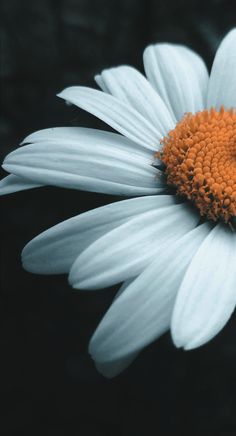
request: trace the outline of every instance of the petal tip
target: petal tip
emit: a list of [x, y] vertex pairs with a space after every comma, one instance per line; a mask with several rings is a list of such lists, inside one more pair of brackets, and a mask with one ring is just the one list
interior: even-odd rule
[[172, 335], [172, 339], [174, 346], [175, 344], [175, 347], [179, 349], [182, 348], [183, 348], [183, 341], [178, 338], [172, 334], [171, 337]]
[[68, 91], [73, 87], [69, 87], [65, 88], [56, 94], [56, 96], [60, 98], [65, 99], [65, 97], [68, 93]]
[[58, 93], [55, 95], [60, 98], [64, 99], [64, 91], [62, 91]]
[[172, 341], [176, 348], [184, 348], [185, 345], [184, 345], [186, 341], [185, 342], [184, 336], [181, 331], [180, 327], [179, 325], [177, 329], [175, 324], [173, 324], [173, 321], [172, 321], [170, 330], [171, 334]]
[[186, 351], [190, 351], [198, 347], [198, 345], [196, 345], [192, 342], [188, 343], [182, 348]]
[[87, 290], [86, 286], [83, 286], [83, 281], [79, 280], [78, 277], [74, 277], [74, 276], [70, 271], [68, 278], [68, 282], [71, 287], [76, 290]]
[[88, 349], [88, 353], [90, 357], [91, 361], [92, 361], [97, 371], [104, 377], [110, 379], [116, 376], [115, 375], [112, 370], [112, 365], [107, 364], [96, 360], [95, 353], [93, 349], [92, 338], [94, 337], [92, 337], [89, 343]]

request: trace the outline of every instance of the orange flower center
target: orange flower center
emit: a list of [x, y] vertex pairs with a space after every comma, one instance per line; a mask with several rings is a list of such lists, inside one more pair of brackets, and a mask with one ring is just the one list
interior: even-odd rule
[[199, 211], [202, 216], [206, 216], [215, 221], [220, 219], [229, 224], [231, 218], [236, 216], [236, 112], [232, 109], [226, 111], [223, 107], [218, 112], [214, 109], [201, 111], [195, 114], [187, 113], [183, 118], [169, 134], [162, 141], [163, 149], [157, 153], [157, 157], [166, 165], [165, 173], [167, 177], [167, 184], [175, 187], [178, 194], [194, 202]]

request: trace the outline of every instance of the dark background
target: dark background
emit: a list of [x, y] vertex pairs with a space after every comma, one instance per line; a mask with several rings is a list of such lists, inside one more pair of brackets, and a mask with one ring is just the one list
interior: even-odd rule
[[[89, 293], [71, 290], [65, 276], [44, 277], [28, 274], [20, 266], [20, 252], [26, 242], [43, 230], [73, 215], [112, 201], [113, 197], [52, 188], [43, 188], [8, 196], [2, 199], [1, 226], [2, 237], [1, 262], [1, 357], [0, 384], [3, 397], [0, 422], [1, 434], [50, 435], [113, 436], [174, 435], [178, 434], [197, 435], [236, 435], [236, 316], [234, 315], [222, 333], [210, 343], [196, 351], [185, 352], [175, 349], [168, 334], [147, 348], [129, 369], [113, 380], [107, 380], [97, 373], [87, 354], [87, 344], [94, 329], [111, 302], [117, 288]], [[0, 122], [2, 158], [32, 131], [53, 126], [76, 125], [100, 127], [101, 123], [75, 107], [68, 107], [54, 95], [67, 86], [75, 84], [94, 86], [93, 76], [104, 68], [125, 63], [133, 65], [142, 70], [142, 51], [148, 43], [162, 41], [186, 44], [199, 52], [210, 67], [216, 48], [224, 34], [236, 24], [236, 5], [234, 1], [214, 0], [203, 1], [145, 0], [50, 0], [32, 1], [3, 0], [1, 8], [1, 87], [2, 113]]]

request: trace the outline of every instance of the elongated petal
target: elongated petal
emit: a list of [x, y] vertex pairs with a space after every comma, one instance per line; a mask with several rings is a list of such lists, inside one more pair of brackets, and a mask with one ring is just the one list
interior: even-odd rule
[[195, 348], [203, 344], [213, 338], [225, 325], [234, 310], [236, 301], [236, 278], [235, 274], [236, 254], [236, 234], [222, 224], [218, 224], [205, 240], [194, 257], [187, 271], [179, 290], [174, 310], [171, 329], [174, 342], [177, 346], [181, 346], [187, 349]]
[[202, 110], [205, 106], [208, 81], [208, 75], [206, 67], [202, 59], [195, 53], [191, 50], [183, 46], [163, 43], [149, 46], [144, 52], [144, 66], [147, 77], [166, 104], [173, 115], [178, 121], [183, 117], [184, 113], [189, 112], [195, 113], [197, 111]]
[[113, 68], [102, 71], [101, 76], [96, 76], [95, 79], [98, 84], [103, 83], [103, 89], [106, 89], [111, 94], [132, 107], [152, 123], [152, 125], [158, 129], [164, 136], [175, 127], [175, 120], [173, 120], [167, 107], [163, 101], [146, 79], [140, 72], [133, 68], [128, 66], [121, 66], [119, 67]]
[[137, 198], [121, 201], [98, 208], [64, 221], [40, 234], [26, 245], [22, 253], [22, 260], [24, 268], [31, 272], [41, 274], [57, 274], [69, 272], [72, 264], [80, 253], [98, 238], [137, 215], [150, 210], [154, 210], [165, 205], [174, 204], [175, 200], [174, 196], [164, 195], [162, 196], [154, 196]]
[[223, 104], [226, 109], [231, 108], [236, 108], [236, 83], [235, 79], [236, 61], [236, 28], [230, 32], [226, 36], [221, 43], [218, 49], [213, 63], [212, 70], [210, 76], [208, 93], [207, 104], [208, 108], [214, 107], [219, 110]]
[[133, 151], [133, 143], [128, 147], [121, 136], [106, 132], [96, 131], [92, 129], [80, 129], [74, 140], [71, 136], [68, 140], [42, 141], [21, 147], [9, 154], [4, 161], [3, 169], [20, 177], [25, 177], [35, 183], [100, 192], [119, 195], [144, 195], [158, 192], [163, 185], [161, 173], [151, 165], [150, 156], [146, 158], [138, 152]]
[[118, 134], [96, 129], [85, 128], [81, 127], [57, 127], [55, 128], [50, 128], [37, 131], [32, 133], [25, 138], [21, 145], [25, 145], [29, 143], [47, 142], [51, 142], [55, 144], [60, 143], [62, 144], [67, 142], [80, 143], [85, 140], [87, 142], [90, 137], [94, 142], [94, 147], [96, 148], [97, 141], [107, 143], [109, 143], [111, 148], [117, 148], [128, 151], [134, 155], [138, 154], [146, 159], [153, 159], [153, 151], [144, 146], [145, 144], [140, 145]]
[[16, 192], [29, 189], [36, 188], [41, 186], [43, 185], [33, 183], [30, 181], [26, 179], [11, 174], [3, 178], [0, 182], [0, 195], [5, 195]]
[[82, 142], [85, 140], [87, 144], [88, 138], [94, 141], [95, 148], [97, 143], [102, 143], [109, 144], [110, 148], [117, 148], [121, 150], [128, 151], [133, 155], [138, 155], [146, 160], [153, 161], [153, 151], [146, 147], [145, 144], [138, 144], [125, 137], [118, 134], [92, 128], [76, 127], [54, 127], [33, 132], [22, 141], [21, 145], [25, 145], [31, 143], [46, 142], [50, 142], [53, 144], [72, 142], [77, 144]]
[[159, 146], [159, 142], [162, 137], [161, 132], [156, 128], [138, 112], [127, 104], [111, 95], [105, 93], [94, 89], [83, 87], [74, 87], [64, 89], [58, 96], [68, 101], [89, 112], [102, 120], [123, 135], [135, 142], [142, 145], [145, 144], [149, 149], [156, 150]]
[[[126, 369], [136, 358], [138, 356], [139, 352], [134, 352], [119, 359], [115, 359], [108, 362], [104, 361], [96, 361], [95, 359], [95, 365], [98, 371], [103, 375], [108, 378], [111, 378], [116, 376]], [[130, 279], [126, 281], [125, 281], [120, 288], [115, 297], [115, 300], [121, 295], [134, 280], [135, 279]]]
[[191, 259], [201, 243], [209, 232], [209, 224], [203, 224], [193, 230], [173, 244], [164, 244], [160, 246], [151, 265], [145, 269], [143, 273], [127, 287], [117, 300], [115, 300], [98, 327], [90, 343], [90, 352], [97, 363], [106, 362], [106, 367], [109, 367], [109, 362], [126, 356], [138, 351], [151, 342], [156, 339], [168, 329], [170, 325], [171, 316], [177, 291], [185, 271]]
[[69, 279], [72, 286], [76, 288], [89, 289], [95, 289], [105, 287], [125, 280], [137, 276], [148, 264], [152, 260], [158, 246], [164, 241], [171, 243], [180, 237], [196, 226], [198, 219], [197, 214], [188, 205], [183, 204], [159, 208], [160, 209], [144, 213], [117, 228], [98, 240], [80, 255], [73, 265], [70, 274]]

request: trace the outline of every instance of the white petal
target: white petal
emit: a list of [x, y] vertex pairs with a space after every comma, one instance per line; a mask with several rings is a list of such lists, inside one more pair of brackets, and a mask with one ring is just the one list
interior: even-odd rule
[[149, 153], [135, 151], [133, 143], [128, 141], [120, 135], [88, 129], [78, 128], [75, 138], [70, 135], [69, 139], [42, 140], [32, 144], [21, 147], [9, 154], [4, 161], [3, 169], [20, 177], [24, 177], [37, 183], [75, 189], [80, 189], [119, 195], [144, 195], [159, 192], [159, 188], [163, 187], [162, 173], [152, 166]]
[[235, 274], [236, 254], [236, 234], [224, 225], [218, 224], [212, 231], [202, 244], [192, 261], [186, 273], [178, 293], [174, 310], [171, 329], [174, 342], [177, 346], [181, 346], [187, 349], [198, 347], [213, 338], [224, 326], [233, 312], [236, 301], [236, 278]]
[[163, 101], [146, 79], [140, 72], [133, 68], [128, 66], [122, 66], [102, 71], [101, 76], [96, 76], [95, 79], [98, 84], [102, 84], [102, 88], [107, 90], [111, 94], [121, 100], [135, 109], [153, 124], [162, 134], [164, 136], [175, 127], [175, 120], [173, 120], [167, 107]]
[[115, 300], [103, 319], [91, 340], [90, 347], [90, 352], [96, 362], [107, 362], [124, 357], [138, 351], [164, 333], [169, 327], [176, 294], [185, 271], [191, 259], [201, 243], [209, 232], [209, 224], [203, 224], [193, 230], [173, 244], [164, 245], [160, 246], [153, 261], [150, 266], [146, 268], [142, 274], [128, 286], [119, 298]]
[[135, 276], [134, 278], [128, 279], [125, 281], [123, 283], [116, 294], [114, 300], [118, 298], [125, 290], [136, 278]]
[[57, 274], [69, 272], [72, 264], [80, 253], [98, 238], [135, 216], [144, 212], [155, 209], [164, 205], [173, 204], [175, 200], [173, 196], [164, 195], [160, 196], [143, 197], [121, 201], [98, 208], [74, 217], [59, 224], [40, 234], [26, 245], [22, 253], [22, 260], [24, 268], [31, 272], [41, 274]]
[[89, 88], [83, 87], [74, 87], [64, 89], [58, 96], [72, 103], [96, 116], [112, 127], [120, 133], [133, 141], [145, 146], [155, 151], [159, 146], [159, 142], [163, 135], [153, 125], [134, 109], [122, 101], [104, 92]]
[[203, 60], [195, 53], [191, 50], [183, 46], [163, 43], [149, 46], [144, 52], [144, 65], [146, 74], [149, 80], [165, 102], [173, 116], [179, 121], [186, 112], [195, 112], [201, 110], [205, 107], [207, 85], [208, 83], [208, 74]]
[[181, 204], [164, 207], [144, 213], [105, 235], [94, 243], [78, 257], [72, 267], [69, 278], [71, 285], [76, 288], [89, 289], [95, 289], [105, 287], [125, 280], [136, 276], [149, 264], [155, 254], [155, 251], [160, 244], [165, 241], [171, 243], [195, 227], [199, 218], [197, 214], [187, 204]]
[[11, 174], [3, 178], [0, 182], [0, 195], [4, 195], [24, 190], [35, 188], [42, 186], [43, 185], [33, 183], [30, 181], [26, 179]]
[[231, 108], [236, 108], [236, 83], [235, 79], [236, 61], [236, 28], [230, 32], [226, 36], [221, 43], [218, 49], [213, 63], [212, 70], [210, 76], [208, 93], [207, 104], [208, 108], [214, 107], [219, 110], [223, 104], [226, 109]]
[[138, 154], [146, 159], [150, 158], [151, 160], [153, 157], [153, 150], [148, 149], [144, 144], [140, 145], [118, 134], [96, 129], [85, 128], [81, 127], [58, 127], [54, 128], [50, 128], [37, 131], [27, 136], [21, 144], [25, 145], [29, 143], [46, 142], [52, 142], [52, 144], [72, 142], [75, 143], [79, 143], [91, 137], [94, 141], [103, 141], [110, 144], [110, 147], [116, 147], [120, 148], [124, 150], [129, 150], [133, 154]]
[[57, 127], [55, 128], [50, 128], [37, 131], [27, 136], [21, 144], [21, 145], [25, 145], [31, 143], [46, 142], [50, 142], [55, 145], [59, 143], [63, 143], [72, 142], [77, 144], [84, 141], [88, 141], [89, 139], [94, 140], [94, 146], [97, 142], [100, 143], [109, 143], [111, 148], [113, 147], [121, 149], [125, 151], [129, 151], [133, 154], [142, 157], [146, 160], [153, 160], [153, 150], [148, 149], [144, 144], [140, 145], [124, 137], [119, 134], [109, 132], [101, 130], [81, 127]]
[[[95, 361], [95, 365], [98, 371], [104, 376], [108, 378], [111, 378], [116, 376], [126, 369], [136, 358], [138, 356], [139, 352], [134, 352], [119, 359], [111, 360], [108, 362]], [[115, 297], [115, 300], [121, 295], [134, 280], [135, 279], [129, 279], [124, 282], [117, 293]]]
[[102, 90], [103, 91], [109, 94], [110, 92], [110, 91], [107, 87], [101, 75], [99, 74], [97, 74], [94, 78], [97, 84]]

